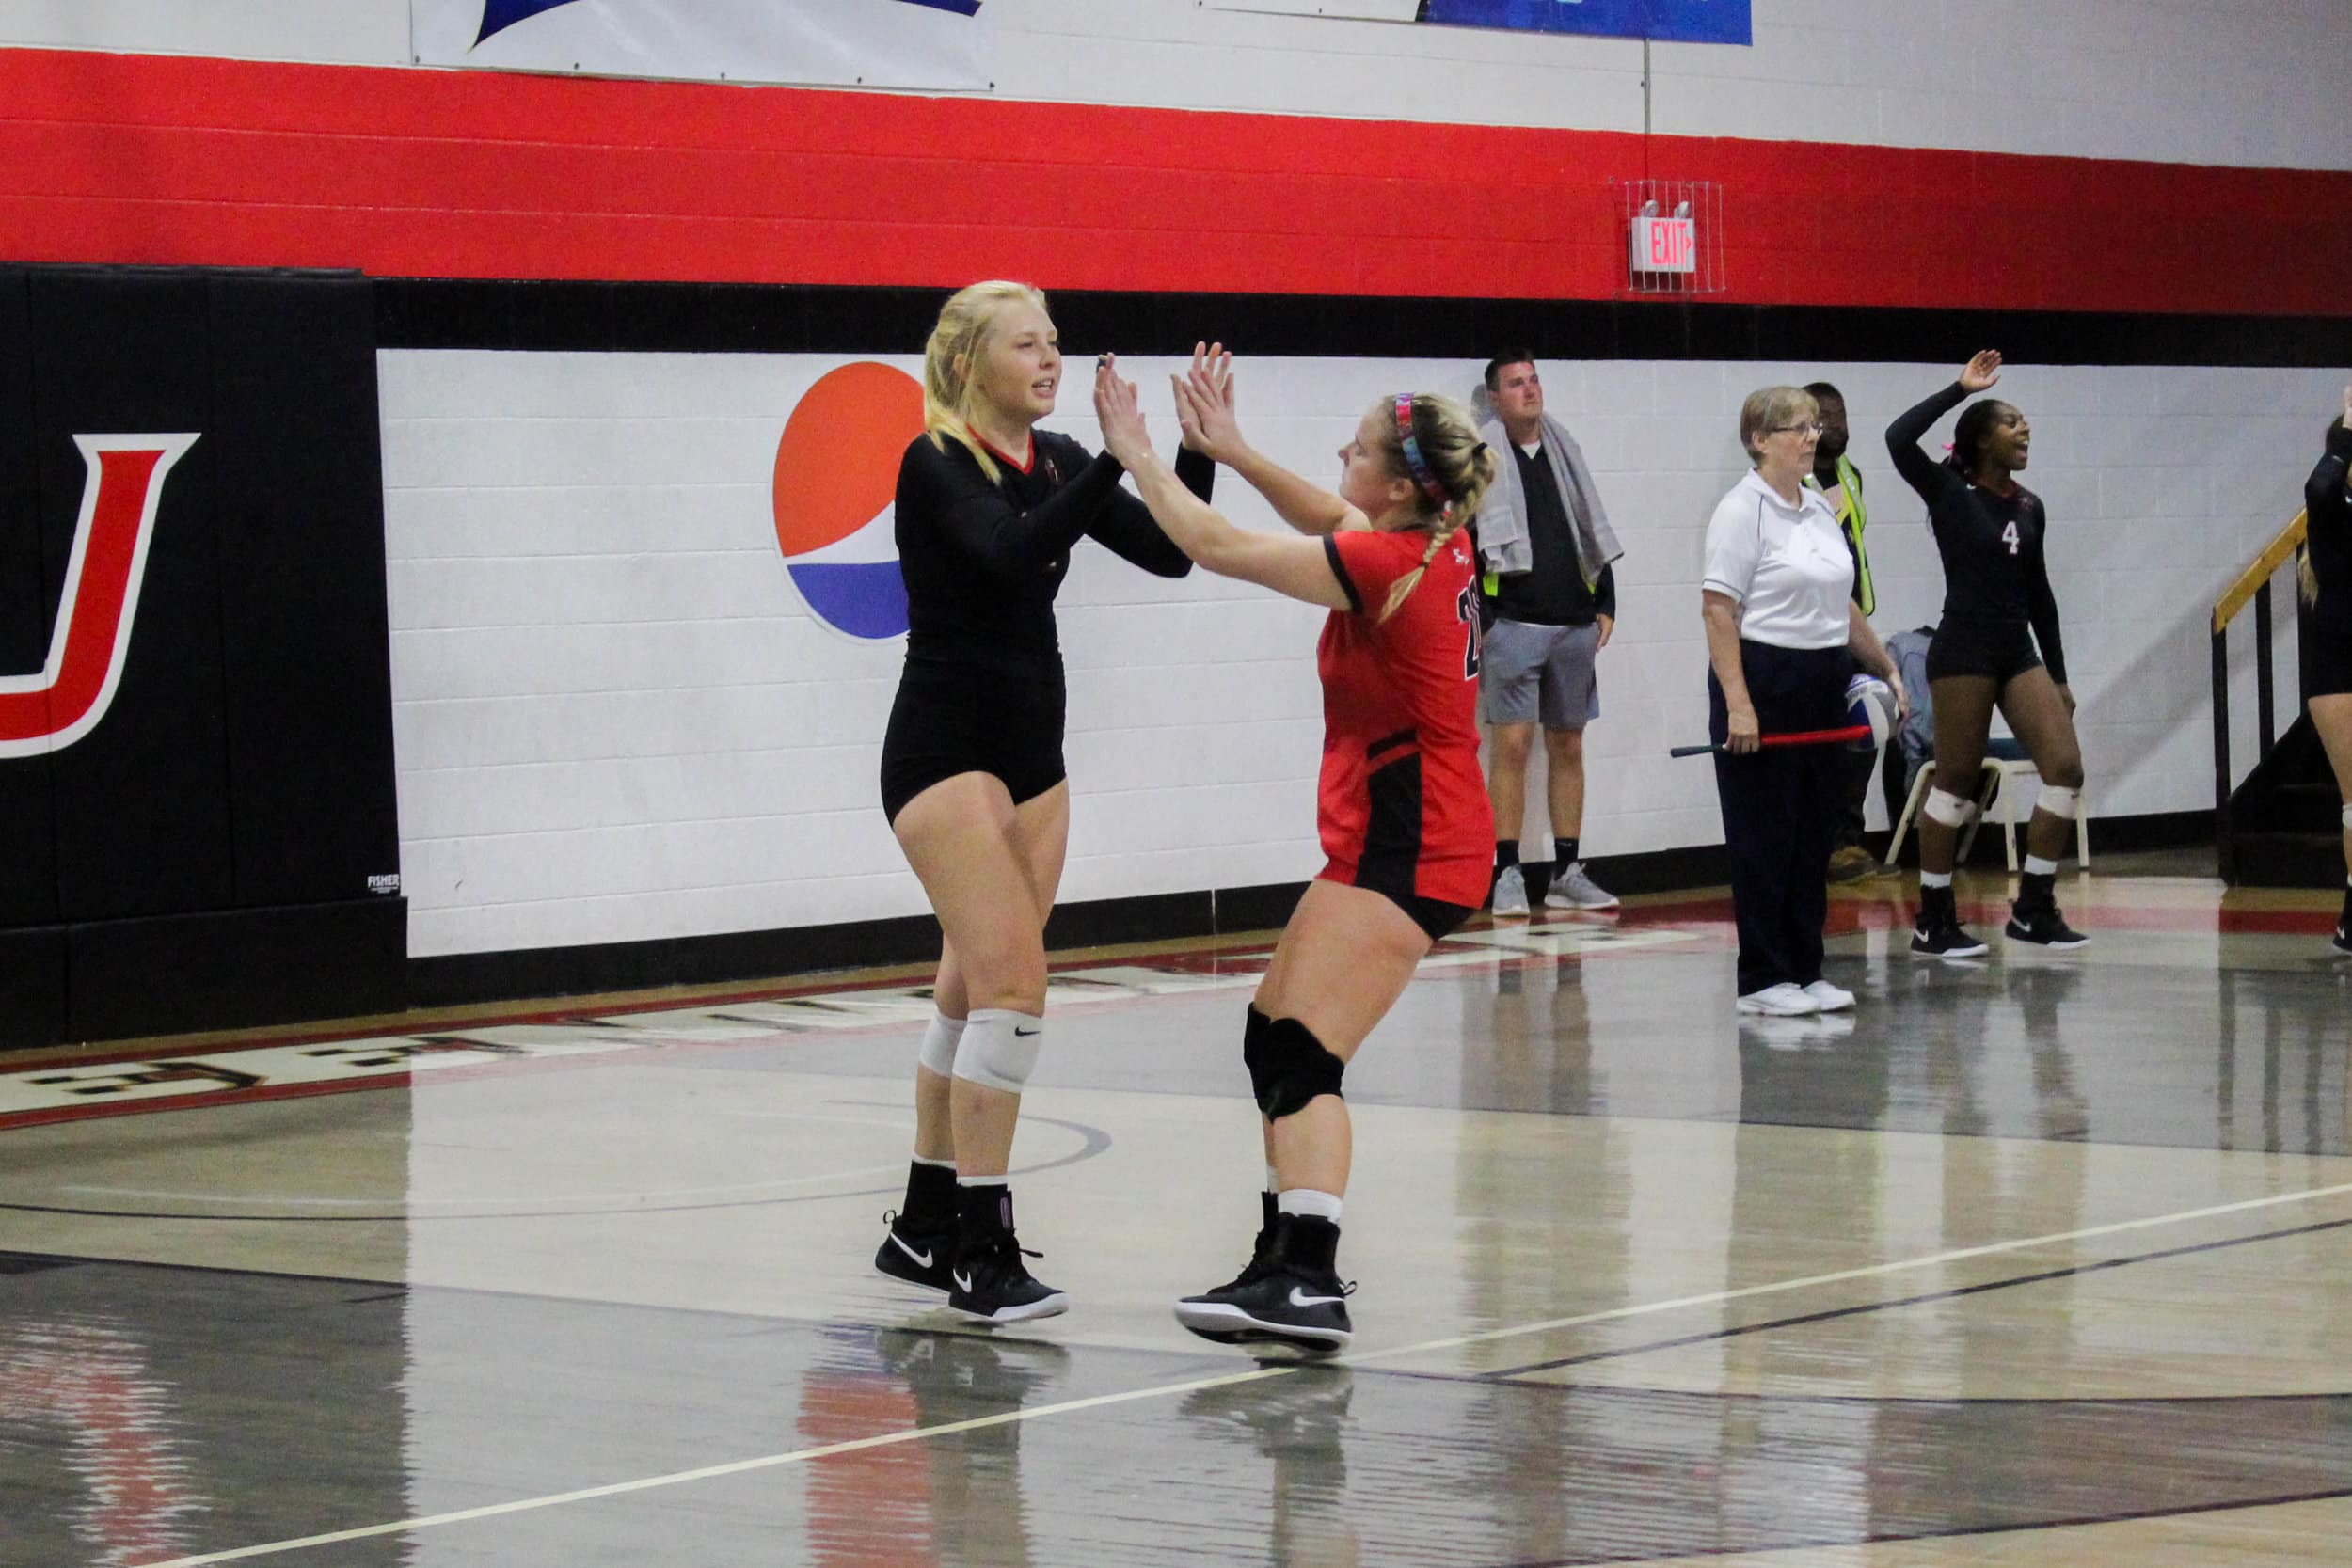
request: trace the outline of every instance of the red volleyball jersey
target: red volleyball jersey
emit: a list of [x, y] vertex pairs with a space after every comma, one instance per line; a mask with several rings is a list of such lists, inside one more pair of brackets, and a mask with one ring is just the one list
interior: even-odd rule
[[1485, 901], [1493, 849], [1492, 814], [1479, 760], [1475, 708], [1479, 633], [1472, 546], [1467, 533], [1459, 531], [1439, 548], [1413, 591], [1385, 623], [1379, 620], [1393, 584], [1420, 565], [1430, 536], [1417, 530], [1394, 532], [1354, 531], [1328, 535], [1326, 547], [1353, 609], [1330, 614], [1317, 648], [1326, 720], [1318, 813], [1326, 879], [1475, 908]]

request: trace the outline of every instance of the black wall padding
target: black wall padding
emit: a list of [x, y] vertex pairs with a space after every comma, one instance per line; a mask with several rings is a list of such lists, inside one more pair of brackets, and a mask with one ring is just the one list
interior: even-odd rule
[[[38, 675], [43, 667], [55, 609], [55, 576], [48, 568], [34, 472], [33, 378], [29, 354], [29, 281], [24, 274], [0, 272], [0, 679]], [[53, 924], [58, 917], [52, 764], [44, 755], [0, 761], [0, 931]], [[0, 942], [0, 1039], [14, 1013], [8, 993], [31, 983], [24, 974], [9, 975], [8, 962], [34, 961]]]
[[398, 871], [373, 293], [358, 276], [40, 266], [0, 271], [0, 675], [39, 672], [56, 619], [87, 478], [75, 436], [195, 433], [198, 440], [166, 477], [119, 683], [103, 720], [82, 738], [44, 755], [0, 757], [0, 953], [62, 969], [56, 986], [24, 975], [0, 988], [0, 1046], [172, 1032], [397, 1006], [403, 997], [405, 905], [370, 885]]

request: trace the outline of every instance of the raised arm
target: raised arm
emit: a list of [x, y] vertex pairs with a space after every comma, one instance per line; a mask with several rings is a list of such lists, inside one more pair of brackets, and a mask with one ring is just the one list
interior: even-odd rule
[[1232, 468], [1267, 500], [1285, 522], [1305, 534], [1327, 535], [1341, 529], [1366, 526], [1361, 515], [1341, 499], [1257, 452], [1243, 436], [1237, 423], [1231, 354], [1220, 344], [1198, 344], [1188, 373], [1172, 379], [1186, 448], [1197, 450]]
[[1989, 388], [1997, 382], [2002, 359], [1996, 351], [1980, 351], [1963, 367], [1957, 380], [1899, 417], [1887, 427], [1886, 439], [1890, 457], [1905, 481], [1930, 503], [1961, 480], [1949, 467], [1928, 455], [1918, 443], [1937, 420], [1970, 396]]
[[[1115, 487], [1087, 533], [1132, 563], [1159, 577], [1180, 578], [1189, 573], [1194, 563], [1157, 524], [1147, 505], [1123, 489]], [[1178, 451], [1173, 470], [1177, 480], [1193, 497], [1205, 503], [1211, 497], [1216, 465], [1214, 461], [1185, 446]]]
[[2318, 524], [2323, 517], [2341, 519], [2352, 515], [2352, 503], [2346, 500], [2347, 467], [2352, 465], [2352, 385], [2344, 388], [2344, 425], [2330, 429], [2323, 456], [2309, 476], [2304, 489], [2308, 527]]
[[1019, 512], [974, 464], [964, 462], [953, 448], [942, 451], [933, 437], [923, 437], [911, 447], [901, 468], [897, 499], [899, 509], [934, 516], [942, 538], [993, 577], [1010, 578], [1034, 575], [1069, 550], [1095, 520], [1117, 487], [1121, 466], [1106, 453], [1092, 460], [1072, 482], [1037, 507]]
[[1303, 601], [1331, 609], [1350, 609], [1346, 586], [1339, 579], [1321, 540], [1256, 532], [1237, 528], [1186, 488], [1154, 451], [1147, 435], [1134, 387], [1116, 376], [1115, 362], [1107, 356], [1098, 369], [1095, 395], [1106, 446], [1134, 477], [1144, 502], [1162, 531], [1193, 561], [1214, 573], [1253, 582]]

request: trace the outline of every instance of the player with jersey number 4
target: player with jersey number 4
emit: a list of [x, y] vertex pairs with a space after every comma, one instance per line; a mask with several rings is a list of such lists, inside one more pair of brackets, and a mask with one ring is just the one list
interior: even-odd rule
[[1949, 456], [1937, 463], [1918, 444], [1936, 420], [2001, 379], [2002, 356], [1989, 349], [1973, 356], [1954, 382], [1897, 419], [1885, 433], [1890, 455], [1902, 476], [1925, 501], [1947, 584], [1942, 616], [1927, 658], [1936, 740], [1936, 780], [1920, 813], [1921, 894], [1913, 954], [1960, 959], [1982, 955], [1987, 947], [1961, 925], [1951, 882], [1959, 836], [1976, 809], [1969, 796], [1988, 742], [1991, 716], [1996, 705], [2035, 763], [2042, 784], [2028, 831], [2026, 865], [2005, 933], [2013, 941], [2055, 948], [2080, 947], [2089, 940], [2065, 923], [2055, 898], [2055, 872], [2070, 833], [2084, 776], [2057, 609], [2045, 563], [2046, 511], [2040, 498], [2014, 479], [2028, 464], [2032, 430], [2024, 413], [2005, 401], [1982, 397], [1960, 414]]

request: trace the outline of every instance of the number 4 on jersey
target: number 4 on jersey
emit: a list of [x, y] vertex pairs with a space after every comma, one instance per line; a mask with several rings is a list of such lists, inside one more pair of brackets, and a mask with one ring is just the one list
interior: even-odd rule
[[2008, 546], [2009, 553], [2013, 557], [2019, 554], [2021, 541], [2017, 522], [2013, 518], [2006, 524], [2000, 538]]

